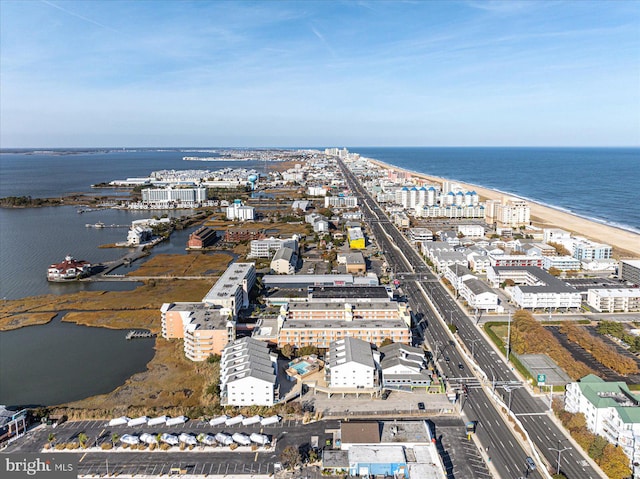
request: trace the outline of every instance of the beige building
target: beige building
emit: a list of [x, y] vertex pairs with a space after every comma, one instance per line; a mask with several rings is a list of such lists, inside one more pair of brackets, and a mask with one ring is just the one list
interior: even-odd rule
[[356, 302], [352, 303], [317, 301], [309, 302], [292, 302], [282, 308], [278, 320], [279, 326], [278, 345], [291, 344], [297, 347], [314, 346], [324, 349], [328, 348], [331, 342], [347, 337], [351, 337], [379, 345], [386, 339], [405, 344], [411, 344], [411, 314], [406, 304], [391, 301], [385, 302]]
[[487, 200], [486, 205], [485, 214], [486, 222], [490, 224], [495, 224], [500, 227], [507, 227], [516, 228], [520, 226], [525, 226], [530, 224], [530, 208], [528, 204], [525, 200], [510, 197], [510, 198], [503, 197], [502, 200]]
[[227, 344], [235, 339], [236, 335], [235, 322], [231, 320], [231, 311], [227, 308], [219, 308], [211, 307], [201, 303], [179, 302], [181, 303], [164, 303], [161, 309], [162, 336], [167, 339], [183, 339], [185, 356], [192, 361], [204, 361], [212, 354], [220, 355]]

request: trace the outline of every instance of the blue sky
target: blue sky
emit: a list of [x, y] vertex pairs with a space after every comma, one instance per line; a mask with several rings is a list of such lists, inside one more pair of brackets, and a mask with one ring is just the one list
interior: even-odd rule
[[0, 147], [171, 146], [310, 146], [319, 145], [390, 146], [640, 146], [640, 2], [540, 1], [406, 1], [288, 1], [284, 2], [122, 1], [0, 0]]

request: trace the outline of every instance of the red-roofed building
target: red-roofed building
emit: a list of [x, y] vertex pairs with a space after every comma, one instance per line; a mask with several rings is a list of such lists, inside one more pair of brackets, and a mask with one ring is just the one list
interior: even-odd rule
[[51, 264], [48, 269], [47, 276], [48, 281], [65, 281], [77, 279], [89, 273], [91, 268], [91, 264], [83, 260], [77, 260], [69, 255], [68, 254], [63, 262], [56, 264]]

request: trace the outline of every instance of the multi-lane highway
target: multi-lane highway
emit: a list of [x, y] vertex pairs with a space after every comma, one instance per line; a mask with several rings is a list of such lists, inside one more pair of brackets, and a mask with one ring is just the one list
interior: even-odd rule
[[[478, 421], [477, 433], [498, 472], [503, 479], [526, 477], [540, 477], [539, 470], [533, 471], [527, 469], [525, 461], [528, 454], [514, 435], [514, 425], [507, 423], [484, 388], [476, 387], [478, 380], [473, 373], [474, 364], [468, 364], [465, 356], [459, 348], [458, 342], [474, 356], [473, 361], [492, 383], [524, 426], [537, 450], [556, 471], [557, 449], [568, 446], [565, 435], [547, 413], [548, 404], [532, 396], [513, 371], [494, 350], [479, 330], [472, 318], [468, 317], [406, 239], [390, 222], [386, 215], [373, 200], [351, 171], [340, 160], [340, 165], [349, 186], [360, 199], [362, 211], [379, 245], [384, 251], [388, 263], [398, 276], [405, 276], [402, 287], [415, 314], [418, 331], [422, 332], [425, 341], [434, 352], [438, 351], [436, 360], [451, 384], [467, 384], [467, 394], [461, 395], [461, 405], [469, 420]], [[561, 456], [560, 470], [570, 479], [594, 479], [602, 477], [585, 459], [582, 453], [574, 448], [565, 450]], [[457, 327], [455, 342], [443, 320]], [[546, 467], [543, 463], [537, 467]]]

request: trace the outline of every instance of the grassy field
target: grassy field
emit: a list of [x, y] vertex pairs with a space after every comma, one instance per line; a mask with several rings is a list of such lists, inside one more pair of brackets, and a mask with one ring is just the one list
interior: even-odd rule
[[63, 405], [69, 417], [107, 417], [125, 414], [133, 416], [173, 409], [173, 415], [185, 413], [190, 408], [210, 405], [217, 401], [205, 392], [206, 385], [211, 382], [217, 366], [206, 362], [195, 363], [185, 359], [182, 341], [157, 338], [155, 348], [156, 352], [152, 360], [148, 363], [146, 371], [134, 375], [121, 386], [110, 393], [96, 396]]
[[7, 331], [27, 326], [41, 325], [49, 323], [56, 315], [56, 313], [19, 313], [14, 315], [0, 317], [0, 331]]
[[166, 302], [178, 301], [200, 301], [213, 284], [213, 280], [157, 280], [140, 286], [132, 291], [104, 292], [81, 292], [64, 296], [50, 295], [3, 301], [0, 305], [0, 330], [8, 330], [34, 324], [48, 323], [58, 312], [69, 311], [63, 320], [68, 321], [77, 321], [84, 325], [114, 328], [157, 328], [154, 324], [151, 315], [159, 323], [161, 305]]
[[128, 276], [203, 276], [212, 275], [219, 276], [224, 272], [233, 259], [233, 255], [223, 252], [218, 252], [210, 254], [204, 254], [200, 252], [193, 252], [183, 255], [157, 255], [146, 262], [139, 268], [135, 271], [128, 273]]

